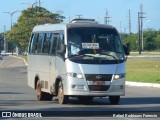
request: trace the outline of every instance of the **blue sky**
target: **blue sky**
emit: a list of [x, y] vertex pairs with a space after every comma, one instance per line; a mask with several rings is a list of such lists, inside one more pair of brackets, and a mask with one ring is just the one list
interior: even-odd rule
[[[75, 15], [83, 15], [83, 18], [93, 18], [97, 20], [99, 22], [103, 24], [104, 22], [104, 18], [106, 9], [107, 9], [111, 18], [110, 20], [110, 24], [113, 25], [120, 31], [128, 33], [128, 10], [132, 11], [131, 12], [131, 22], [132, 32], [136, 33], [137, 31], [138, 19], [137, 17], [140, 10], [140, 5], [142, 2], [143, 6], [143, 11], [147, 14], [143, 15], [147, 18], [144, 19], [144, 29], [149, 28], [160, 29], [160, 8], [159, 10], [160, 4], [160, 0], [40, 0], [42, 1], [41, 6], [44, 7], [50, 11], [54, 12], [59, 11], [63, 11], [62, 15], [66, 17], [67, 18], [63, 21], [68, 24], [69, 18], [72, 19], [78, 17]], [[0, 0], [1, 9], [0, 10], [0, 32], [4, 31], [4, 26], [6, 26], [6, 30], [9, 30], [11, 22], [9, 14], [3, 13], [4, 12], [12, 12], [18, 10], [22, 10], [26, 9], [30, 6], [26, 4], [20, 4], [20, 2], [28, 2], [32, 4], [36, 2], [36, 0]], [[13, 23], [15, 23], [20, 15], [20, 11], [18, 14], [18, 12], [13, 15]]]

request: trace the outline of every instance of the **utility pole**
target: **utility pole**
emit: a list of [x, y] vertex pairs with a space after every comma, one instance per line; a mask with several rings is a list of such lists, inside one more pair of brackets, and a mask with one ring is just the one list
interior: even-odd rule
[[70, 15], [68, 18], [70, 24]]
[[106, 16], [104, 18], [105, 24], [108, 25], [109, 25], [110, 21], [110, 18], [112, 17], [109, 17], [107, 8], [106, 10]]
[[[41, 4], [40, 5], [41, 0], [39, 0], [38, 3], [39, 4], [38, 7], [39, 5], [38, 12], [39, 13], [40, 12], [40, 8]], [[37, 0], [36, 1], [37, 3]]]
[[138, 29], [139, 33], [138, 31], [139, 34], [138, 47], [139, 54], [141, 54], [141, 32], [140, 28], [141, 30], [140, 23], [140, 12], [138, 12]]
[[141, 15], [141, 35], [142, 47], [142, 52], [144, 48], [143, 33], [143, 19], [147, 17], [144, 17], [145, 12], [144, 14], [143, 9], [143, 4], [140, 5]]
[[140, 12], [138, 12], [138, 21], [139, 35], [139, 54], [141, 54], [141, 52], [143, 49], [144, 44], [143, 41], [143, 19], [147, 17], [144, 17], [145, 12], [144, 14], [143, 9], [143, 4], [140, 4]]
[[[40, 7], [41, 7], [41, 0], [38, 0], [38, 2], [37, 2], [37, 0], [36, 1], [35, 3], [37, 7], [37, 3], [38, 3], [38, 7], [39, 7], [37, 12], [39, 13], [39, 12], [42, 12], [40, 11]], [[33, 6], [33, 5], [32, 5]], [[33, 7], [32, 8], [33, 8]]]
[[2, 13], [6, 13], [10, 15], [11, 21], [11, 29], [12, 31], [13, 19], [13, 15], [18, 12], [22, 12], [21, 11], [17, 11], [17, 10], [13, 12], [4, 12]]
[[4, 32], [3, 36], [4, 38], [4, 52], [7, 53], [8, 51], [8, 47], [6, 39], [6, 26], [4, 26]]
[[41, 0], [39, 0], [39, 7], [41, 7]]
[[[13, 12], [3, 12], [3, 13], [6, 13], [10, 15], [10, 18], [11, 18], [11, 31], [13, 26], [12, 25], [13, 25], [13, 20], [12, 19], [14, 14], [18, 12], [21, 12], [21, 11], [17, 11], [17, 10]], [[13, 43], [11, 44], [12, 54], [13, 55]], [[12, 40], [12, 37], [11, 40]], [[4, 28], [5, 29], [5, 28]], [[8, 46], [7, 46], [8, 47]], [[7, 49], [8, 49], [8, 48]]]
[[131, 35], [131, 18], [130, 9], [128, 14], [129, 14], [128, 18], [129, 16], [129, 35]]

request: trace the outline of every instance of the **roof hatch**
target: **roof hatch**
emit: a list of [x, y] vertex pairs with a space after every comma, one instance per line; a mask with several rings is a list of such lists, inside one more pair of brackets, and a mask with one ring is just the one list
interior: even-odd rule
[[88, 23], [97, 24], [98, 22], [94, 20], [96, 19], [74, 19], [70, 22], [73, 23]]

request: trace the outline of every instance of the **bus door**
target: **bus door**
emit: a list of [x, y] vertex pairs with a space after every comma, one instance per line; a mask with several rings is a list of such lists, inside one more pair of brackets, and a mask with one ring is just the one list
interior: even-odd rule
[[52, 91], [54, 91], [54, 88], [52, 86], [53, 86], [55, 82], [54, 83], [57, 74], [56, 67], [56, 60], [57, 46], [59, 36], [60, 35], [56, 33], [52, 33], [51, 39], [51, 43], [50, 58], [50, 71], [51, 75], [50, 82], [50, 86], [52, 87], [51, 90]]
[[56, 65], [57, 75], [63, 78], [65, 77], [65, 72], [66, 74], [65, 69], [65, 49], [66, 51], [64, 40], [64, 34], [62, 30], [61, 32], [60, 30], [58, 39], [57, 44], [57, 49], [56, 53], [57, 51], [56, 58]]

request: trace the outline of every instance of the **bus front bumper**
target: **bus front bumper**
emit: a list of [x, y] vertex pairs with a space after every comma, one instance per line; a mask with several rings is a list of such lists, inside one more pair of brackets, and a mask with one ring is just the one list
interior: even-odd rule
[[110, 96], [124, 96], [125, 94], [125, 86], [123, 85], [114, 85], [110, 86], [108, 90], [106, 91], [91, 91], [87, 89], [84, 85], [79, 85], [75, 86], [72, 86], [72, 89], [67, 91], [66, 90], [64, 94], [68, 96], [93, 96], [97, 97]]

